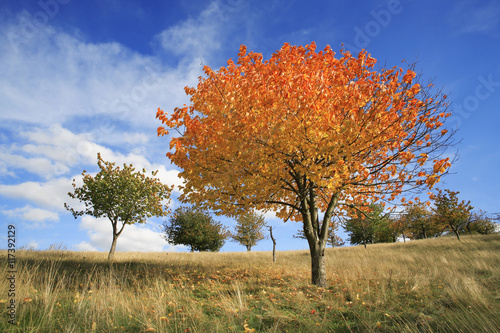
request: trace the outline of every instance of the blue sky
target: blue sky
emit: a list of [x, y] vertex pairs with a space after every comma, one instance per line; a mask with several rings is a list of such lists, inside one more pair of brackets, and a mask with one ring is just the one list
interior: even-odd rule
[[[460, 158], [439, 186], [461, 192], [460, 199], [471, 200], [473, 207], [492, 213], [500, 211], [498, 188], [500, 184], [500, 61], [500, 4], [497, 0], [465, 1], [398, 0], [384, 1], [301, 1], [285, 0], [247, 1], [242, 0], [192, 1], [78, 1], [74, 0], [0, 1], [0, 218], [5, 240], [9, 223], [17, 227], [17, 245], [43, 249], [54, 243], [63, 243], [71, 250], [110, 250], [111, 229], [109, 221], [85, 217], [75, 220], [63, 207], [73, 179], [78, 178], [82, 170], [97, 172], [96, 155], [101, 152], [104, 159], [159, 171], [159, 176], [165, 183], [179, 185], [178, 171], [167, 159], [168, 140], [156, 137], [156, 128], [161, 124], [154, 118], [158, 106], [167, 111], [189, 102], [182, 88], [195, 85], [204, 65], [217, 69], [236, 57], [241, 44], [268, 57], [285, 43], [304, 45], [314, 40], [321, 49], [328, 44], [336, 51], [343, 47], [355, 52], [365, 47], [382, 65], [400, 66], [402, 60], [417, 61], [417, 70], [451, 96], [453, 114], [448, 126], [458, 128], [457, 138], [462, 140], [458, 147]], [[152, 219], [144, 226], [127, 226], [118, 241], [117, 251], [185, 251], [186, 248], [169, 246], [160, 236], [162, 219]], [[278, 250], [306, 249], [307, 241], [291, 238], [300, 225], [293, 222], [283, 223], [268, 213], [267, 222], [274, 226]], [[244, 247], [228, 241], [222, 251], [244, 251]], [[253, 250], [269, 250], [272, 246], [270, 240], [263, 240]], [[221, 219], [231, 230], [235, 221]], [[181, 205], [174, 199], [171, 208]]]

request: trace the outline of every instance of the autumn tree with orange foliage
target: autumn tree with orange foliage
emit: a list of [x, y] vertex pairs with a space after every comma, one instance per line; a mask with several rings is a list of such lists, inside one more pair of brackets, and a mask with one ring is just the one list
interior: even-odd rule
[[356, 56], [345, 50], [338, 59], [329, 46], [317, 53], [315, 42], [305, 47], [286, 44], [266, 61], [260, 53], [248, 52], [246, 46], [241, 46], [237, 62], [231, 60], [217, 71], [204, 67], [205, 77], [200, 77], [197, 88], [185, 88], [191, 104], [176, 108], [171, 115], [158, 108], [157, 117], [164, 125], [158, 128], [158, 136], [167, 135], [172, 128], [181, 134], [170, 139], [169, 160], [184, 170], [179, 174], [185, 181], [180, 200], [207, 206], [220, 214], [235, 216], [251, 208], [275, 212], [279, 218], [301, 222], [310, 249], [313, 284], [326, 287], [326, 275], [324, 251], [328, 236], [328, 226], [334, 214], [342, 214], [350, 207], [377, 199], [394, 200], [409, 187], [432, 187], [447, 170], [451, 161], [441, 155], [451, 143], [451, 134], [441, 127], [448, 116], [446, 97], [429, 86], [419, 84], [414, 71], [399, 68], [375, 69], [376, 60], [363, 50]]

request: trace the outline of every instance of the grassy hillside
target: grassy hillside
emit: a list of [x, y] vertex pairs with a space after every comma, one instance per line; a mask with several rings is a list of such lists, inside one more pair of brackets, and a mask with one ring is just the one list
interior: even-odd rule
[[[106, 261], [107, 253], [54, 251], [18, 251], [16, 280], [17, 326], [11, 326], [5, 313], [0, 320], [0, 331], [14, 332], [259, 332], [500, 332], [500, 235], [463, 237], [463, 242], [450, 238], [416, 241], [403, 244], [387, 244], [327, 250], [327, 269], [329, 288], [323, 289], [309, 285], [310, 263], [308, 251], [278, 252], [277, 263], [273, 264], [271, 252], [207, 253], [117, 253], [115, 263], [111, 269]], [[9, 280], [1, 278], [0, 297], [4, 311], [10, 300], [8, 296]], [[2, 267], [2, 277], [8, 276], [8, 268], [5, 263]]]

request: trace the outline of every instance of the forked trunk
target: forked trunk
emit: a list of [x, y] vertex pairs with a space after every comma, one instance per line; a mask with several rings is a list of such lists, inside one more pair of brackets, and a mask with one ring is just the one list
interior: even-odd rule
[[127, 221], [123, 222], [122, 226], [121, 227], [119, 231], [117, 227], [118, 221], [118, 217], [113, 217], [115, 218], [108, 217], [111, 222], [112, 226], [113, 234], [112, 244], [108, 255], [108, 261], [112, 262], [114, 255], [115, 251], [118, 237], [122, 232], [125, 226]]

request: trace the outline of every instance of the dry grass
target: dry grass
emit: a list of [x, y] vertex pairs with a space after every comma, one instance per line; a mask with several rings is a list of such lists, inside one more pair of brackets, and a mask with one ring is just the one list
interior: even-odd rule
[[[247, 331], [290, 332], [500, 332], [500, 235], [464, 237], [461, 243], [451, 237], [400, 244], [384, 244], [361, 247], [327, 249], [328, 289], [322, 289], [310, 285], [310, 259], [307, 251], [278, 252], [278, 262], [273, 265], [271, 252], [204, 253], [117, 253], [113, 267], [108, 266], [105, 253], [56, 251], [21, 251], [17, 253], [18, 269], [16, 277], [17, 326], [8, 325], [6, 315], [0, 322], [0, 330], [11, 332], [143, 332], [147, 331], [166, 332], [243, 332]], [[0, 300], [8, 302], [6, 278], [0, 285]], [[4, 264], [2, 276], [6, 276], [8, 268]]]

